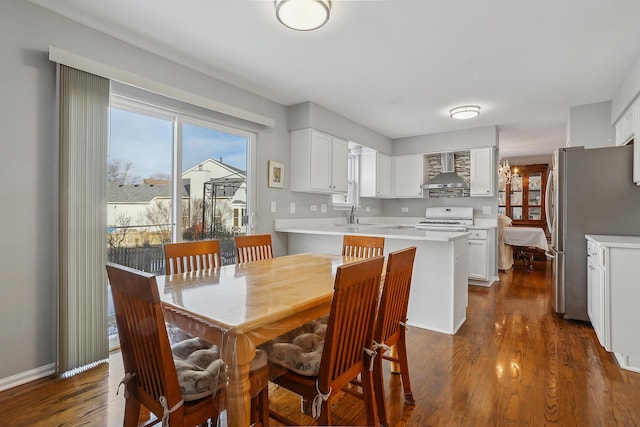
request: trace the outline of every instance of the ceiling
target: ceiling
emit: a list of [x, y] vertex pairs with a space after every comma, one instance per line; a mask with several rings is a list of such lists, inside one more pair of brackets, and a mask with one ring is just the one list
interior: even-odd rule
[[[273, 0], [84, 0], [31, 0], [40, 5], [117, 38], [287, 106], [311, 101], [392, 139], [494, 125], [499, 129], [501, 158], [548, 154], [564, 143], [569, 107], [611, 100], [634, 62], [640, 57], [640, 0], [424, 0], [332, 1], [332, 16], [326, 26], [313, 32], [296, 32], [281, 25], [275, 17]], [[448, 118], [448, 109], [463, 104], [477, 104], [483, 108], [479, 117], [463, 121]]]

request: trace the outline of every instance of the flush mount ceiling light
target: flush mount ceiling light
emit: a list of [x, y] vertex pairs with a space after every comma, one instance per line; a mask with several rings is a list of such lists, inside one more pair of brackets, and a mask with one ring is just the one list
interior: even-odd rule
[[317, 29], [321, 27], [328, 21], [330, 14], [330, 0], [276, 0], [276, 15], [278, 20], [287, 27], [299, 31], [309, 31]]
[[476, 117], [480, 114], [480, 106], [474, 105], [466, 105], [462, 106], [456, 107], [449, 111], [450, 117], [456, 119], [468, 119]]

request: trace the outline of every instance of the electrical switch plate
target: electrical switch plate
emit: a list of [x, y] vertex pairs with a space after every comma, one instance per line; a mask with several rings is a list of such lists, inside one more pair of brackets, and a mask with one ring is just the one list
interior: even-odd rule
[[322, 213], [326, 213], [327, 211], [327, 204], [324, 204], [324, 203], [320, 205], [321, 207], [321, 211]]
[[491, 206], [484, 206], [482, 207], [483, 211], [483, 214], [491, 214]]
[[366, 212], [370, 212], [371, 209], [368, 205], [365, 209]]
[[406, 213], [410, 210], [409, 209], [408, 207], [402, 207], [401, 210], [401, 212]]
[[290, 213], [295, 213], [295, 203], [291, 202], [293, 203], [290, 203]]
[[311, 205], [310, 207], [310, 211], [317, 211], [318, 207], [317, 209], [317, 205]]
[[277, 210], [276, 201], [272, 201], [271, 204], [271, 213], [276, 213]]

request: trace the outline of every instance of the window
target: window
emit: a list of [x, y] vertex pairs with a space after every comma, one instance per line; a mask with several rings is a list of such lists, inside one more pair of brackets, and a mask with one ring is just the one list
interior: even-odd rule
[[348, 172], [348, 190], [347, 194], [332, 194], [332, 205], [335, 210], [349, 209], [353, 206], [359, 207], [359, 155], [361, 147], [357, 146], [352, 143], [349, 143]]
[[[163, 244], [169, 242], [215, 238], [220, 240], [223, 264], [235, 263], [234, 236], [247, 233], [248, 221], [247, 214], [253, 204], [251, 182], [251, 167], [256, 135], [206, 120], [198, 115], [125, 97], [111, 93], [110, 134], [107, 175], [107, 240], [108, 260], [155, 274], [164, 274]], [[109, 300], [109, 325], [110, 341], [117, 342], [112, 335], [116, 333], [112, 304]]]

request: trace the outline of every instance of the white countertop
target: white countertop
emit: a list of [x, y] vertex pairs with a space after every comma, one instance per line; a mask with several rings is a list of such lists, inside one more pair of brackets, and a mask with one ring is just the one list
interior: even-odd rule
[[602, 247], [614, 247], [625, 248], [640, 249], [640, 236], [630, 236], [608, 235], [585, 235], [586, 239], [591, 241]]
[[349, 225], [344, 223], [344, 219], [321, 220], [310, 219], [276, 220], [275, 225], [275, 232], [310, 234], [335, 235], [354, 234], [360, 234], [384, 237], [390, 239], [400, 239], [434, 241], [451, 241], [467, 237], [470, 232], [418, 230], [413, 226], [422, 219], [418, 218], [395, 218], [389, 221], [389, 218], [360, 218], [361, 223]]

